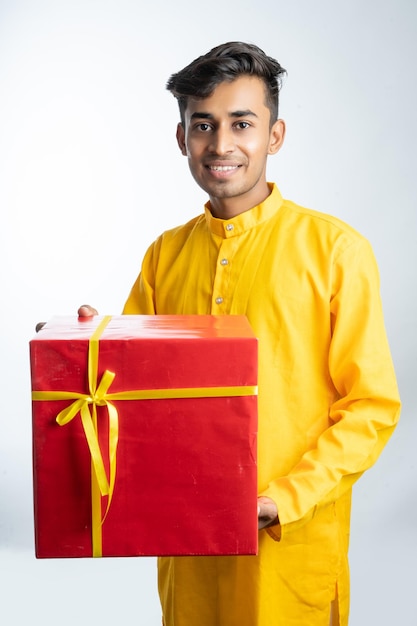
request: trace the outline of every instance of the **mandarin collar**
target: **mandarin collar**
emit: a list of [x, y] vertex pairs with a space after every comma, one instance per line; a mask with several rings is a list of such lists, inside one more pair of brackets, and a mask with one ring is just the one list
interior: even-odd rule
[[213, 216], [210, 210], [210, 202], [205, 203], [205, 215], [207, 226], [212, 233], [224, 238], [228, 238], [240, 235], [272, 217], [281, 206], [283, 201], [282, 195], [274, 183], [267, 183], [272, 192], [263, 202], [249, 210], [242, 213], [228, 220], [217, 218]]

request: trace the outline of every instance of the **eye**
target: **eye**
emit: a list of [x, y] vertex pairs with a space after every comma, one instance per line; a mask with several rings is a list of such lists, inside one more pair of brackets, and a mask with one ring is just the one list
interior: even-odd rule
[[249, 122], [245, 121], [238, 121], [235, 126], [240, 130], [244, 130], [250, 127], [251, 125]]
[[211, 131], [211, 126], [207, 123], [202, 122], [196, 126], [196, 129], [202, 132], [208, 132], [210, 129]]

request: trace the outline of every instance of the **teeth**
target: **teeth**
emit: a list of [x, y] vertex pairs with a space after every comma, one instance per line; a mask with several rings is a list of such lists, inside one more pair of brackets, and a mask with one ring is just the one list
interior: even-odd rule
[[218, 171], [230, 171], [236, 169], [237, 169], [238, 166], [209, 166], [211, 170]]

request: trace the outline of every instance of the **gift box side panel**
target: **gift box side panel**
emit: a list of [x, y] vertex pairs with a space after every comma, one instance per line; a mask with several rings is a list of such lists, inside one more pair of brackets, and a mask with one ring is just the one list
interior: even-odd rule
[[[64, 426], [59, 426], [56, 421], [57, 414], [68, 405], [68, 401], [33, 401], [32, 406], [33, 486], [34, 508], [35, 546], [37, 558], [66, 556], [68, 550], [67, 539], [71, 535], [71, 550], [74, 556], [91, 556], [91, 506], [90, 455], [79, 417]], [[73, 345], [60, 341], [38, 342], [32, 341], [30, 347], [32, 388], [36, 390], [64, 390], [85, 389], [86, 383], [85, 362], [87, 357], [88, 341], [78, 342]]]

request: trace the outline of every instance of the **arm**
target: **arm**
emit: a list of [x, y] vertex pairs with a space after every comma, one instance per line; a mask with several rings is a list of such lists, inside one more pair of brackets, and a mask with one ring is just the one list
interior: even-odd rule
[[160, 245], [160, 240], [158, 240], [150, 246], [146, 253], [142, 263], [141, 271], [132, 288], [123, 309], [123, 314], [146, 314], [150, 315], [157, 314], [155, 296], [155, 284], [156, 266]]
[[262, 495], [270, 497], [277, 503], [282, 533], [297, 528], [310, 520], [321, 507], [335, 501], [348, 491], [365, 470], [373, 465], [392, 433], [398, 420], [400, 405], [397, 387], [385, 331], [379, 292], [379, 279], [377, 267], [369, 244], [363, 239], [345, 249], [336, 259], [332, 271], [333, 284], [330, 305], [330, 316], [332, 332], [327, 368], [337, 394], [329, 409], [329, 427], [320, 435], [314, 448], [305, 453], [289, 473], [272, 481]]

